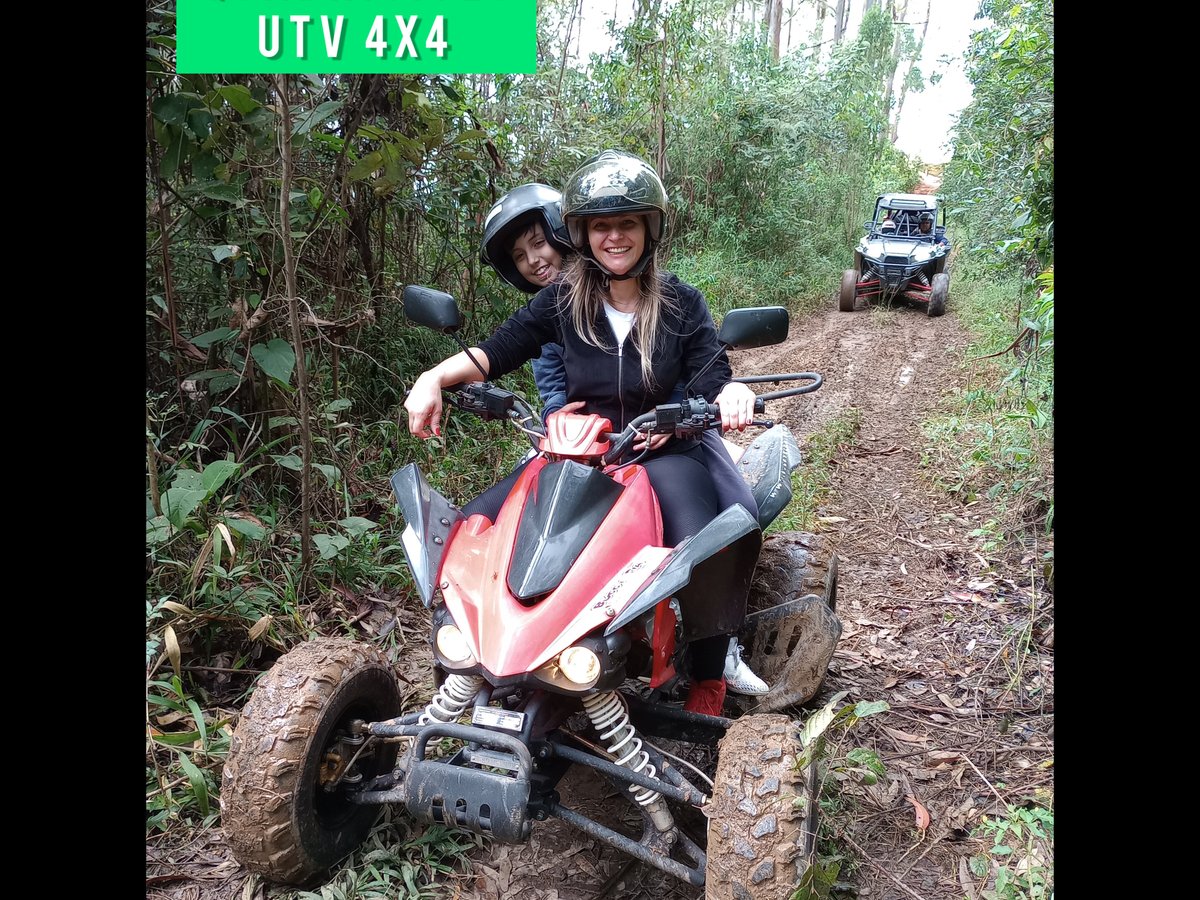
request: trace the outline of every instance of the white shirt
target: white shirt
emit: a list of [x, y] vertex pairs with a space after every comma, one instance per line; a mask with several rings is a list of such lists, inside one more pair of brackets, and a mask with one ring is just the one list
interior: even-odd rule
[[626, 338], [632, 329], [636, 315], [635, 311], [627, 313], [614, 308], [608, 301], [603, 301], [605, 312], [616, 337], [619, 352]]

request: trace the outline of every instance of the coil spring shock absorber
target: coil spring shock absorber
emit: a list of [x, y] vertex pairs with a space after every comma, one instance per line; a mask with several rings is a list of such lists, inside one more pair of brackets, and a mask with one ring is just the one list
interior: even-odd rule
[[[614, 691], [583, 697], [583, 703], [593, 725], [600, 734], [601, 740], [605, 742], [612, 740], [607, 749], [616, 759], [617, 764], [652, 777], [656, 777], [656, 769], [649, 761], [649, 754], [642, 749], [642, 743], [630, 721], [623, 699]], [[661, 793], [632, 785], [629, 790], [633, 793], [635, 802], [642, 806], [648, 806], [661, 798]]]
[[470, 675], [449, 674], [444, 682], [418, 719], [418, 725], [426, 725], [434, 721], [449, 723], [456, 721], [475, 697], [483, 681], [482, 676]]

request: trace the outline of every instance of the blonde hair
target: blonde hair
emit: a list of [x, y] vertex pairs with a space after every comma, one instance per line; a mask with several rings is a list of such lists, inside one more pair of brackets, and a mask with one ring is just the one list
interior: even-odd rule
[[[657, 264], [657, 251], [653, 251], [645, 268], [637, 278], [639, 293], [631, 336], [640, 357], [640, 369], [644, 385], [651, 389], [657, 387], [653, 374], [652, 359], [654, 347], [659, 343], [666, 313], [678, 312], [679, 307], [675, 298], [663, 292], [661, 278]], [[587, 344], [604, 349], [610, 349], [596, 330], [594, 323], [603, 309], [604, 300], [609, 299], [608, 276], [580, 252], [564, 266], [563, 277], [568, 289], [561, 295], [575, 330]]]

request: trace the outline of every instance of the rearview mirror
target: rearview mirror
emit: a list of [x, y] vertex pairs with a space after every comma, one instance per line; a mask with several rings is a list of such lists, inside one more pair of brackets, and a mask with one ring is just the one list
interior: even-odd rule
[[789, 317], [786, 308], [779, 306], [772, 307], [744, 308], [732, 310], [724, 317], [717, 337], [719, 342], [734, 350], [755, 348], [782, 343], [787, 337], [789, 325]]
[[423, 286], [409, 285], [404, 288], [403, 293], [404, 312], [407, 318], [416, 324], [423, 325], [441, 333], [449, 334], [458, 330], [462, 323], [461, 315], [455, 299], [447, 293]]

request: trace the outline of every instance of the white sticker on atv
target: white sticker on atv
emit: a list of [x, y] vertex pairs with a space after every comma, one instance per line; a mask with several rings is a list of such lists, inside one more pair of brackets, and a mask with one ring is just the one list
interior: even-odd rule
[[522, 731], [526, 713], [505, 710], [494, 707], [474, 707], [472, 714], [472, 724], [487, 727], [498, 728], [518, 732]]

